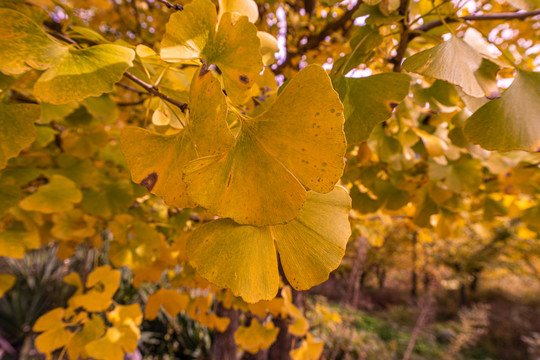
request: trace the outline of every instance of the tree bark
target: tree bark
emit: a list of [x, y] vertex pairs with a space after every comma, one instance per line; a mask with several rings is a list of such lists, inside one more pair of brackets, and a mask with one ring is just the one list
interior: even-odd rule
[[214, 337], [214, 360], [236, 360], [237, 356], [237, 345], [235, 341], [234, 336], [239, 324], [239, 315], [237, 310], [232, 309], [227, 309], [219, 302], [215, 311], [217, 316], [223, 317], [227, 317], [231, 320], [225, 332], [220, 332], [216, 331]]

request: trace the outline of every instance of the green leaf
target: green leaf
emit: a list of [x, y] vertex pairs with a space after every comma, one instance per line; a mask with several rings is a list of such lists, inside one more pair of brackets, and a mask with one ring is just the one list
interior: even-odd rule
[[40, 110], [39, 106], [31, 104], [13, 104], [11, 105], [0, 103], [0, 134], [0, 169], [4, 168], [7, 164], [7, 160], [17, 156], [20, 152], [31, 144], [37, 138], [37, 133], [33, 122], [38, 119], [40, 115]]
[[246, 91], [251, 88], [263, 67], [262, 58], [260, 51], [260, 41], [257, 35], [257, 29], [246, 16], [237, 16], [230, 13], [223, 14], [218, 25], [217, 21], [216, 8], [210, 0], [196, 0], [185, 6], [184, 11], [174, 13], [167, 24], [166, 31], [161, 46], [161, 58], [166, 61], [187, 61], [197, 59], [203, 59], [208, 65], [212, 64], [218, 67], [223, 76], [224, 87], [228, 95], [234, 102], [243, 103], [246, 99]]
[[25, 15], [16, 11], [2, 7], [0, 10], [0, 32], [0, 70], [6, 74], [21, 74], [33, 68], [43, 70], [47, 68], [56, 57], [66, 51], [66, 48], [50, 38], [39, 25]]
[[182, 179], [182, 170], [188, 162], [199, 157], [223, 153], [233, 146], [234, 138], [226, 123], [227, 109], [226, 99], [221, 90], [220, 83], [211, 72], [205, 72], [201, 69], [200, 73], [194, 77], [191, 87], [190, 120], [186, 127], [176, 135], [162, 135], [139, 128], [125, 128], [121, 134], [121, 148], [126, 158], [132, 177], [133, 181], [147, 187], [149, 191], [163, 198], [170, 205], [180, 207], [192, 207], [196, 205], [187, 195], [185, 189], [186, 185]]
[[488, 63], [484, 63], [484, 67], [479, 71], [483, 62], [482, 56], [462, 39], [452, 36], [449, 40], [429, 49], [416, 54], [406, 59], [403, 64], [403, 68], [407, 71], [412, 72], [446, 81], [452, 84], [460, 86], [463, 92], [474, 97], [482, 97], [486, 95], [491, 96], [493, 92], [492, 81], [489, 81], [489, 76], [494, 77], [492, 66]]
[[233, 149], [224, 154], [195, 160], [188, 164], [184, 171], [188, 194], [195, 202], [221, 217], [230, 217], [238, 223], [262, 226], [288, 222], [296, 217], [305, 200], [306, 192], [303, 185], [315, 191], [323, 193], [331, 191], [341, 176], [344, 166], [346, 143], [343, 131], [343, 107], [331, 85], [328, 75], [320, 66], [310, 65], [299, 72], [288, 84], [268, 110], [255, 118], [242, 118], [242, 124]]
[[29, 231], [21, 229], [7, 229], [0, 232], [0, 256], [5, 256], [20, 259], [23, 257], [27, 250], [40, 248], [40, 238], [37, 230]]
[[469, 141], [489, 150], [497, 150], [501, 151], [520, 150], [535, 152], [540, 151], [540, 73], [519, 70], [511, 86], [502, 94], [501, 98], [490, 101], [479, 109], [466, 121], [464, 129], [465, 135]]
[[220, 219], [204, 225], [197, 229], [188, 240], [187, 247], [188, 258], [199, 274], [218, 286], [230, 288], [233, 293], [248, 302], [253, 303], [263, 299], [272, 299], [278, 291], [279, 281], [276, 247], [279, 254], [285, 275], [292, 286], [300, 290], [305, 290], [326, 280], [330, 272], [338, 266], [344, 254], [345, 247], [351, 232], [348, 219], [350, 208], [350, 199], [345, 189], [338, 187], [324, 195], [312, 191], [308, 193], [306, 202], [296, 219], [285, 225], [258, 227], [237, 224], [229, 219]]
[[334, 74], [338, 73], [345, 75], [351, 70], [357, 67], [359, 64], [367, 62], [373, 54], [372, 50], [381, 44], [383, 39], [379, 32], [378, 28], [370, 26], [357, 27], [350, 40], [351, 53], [336, 60], [332, 72]]
[[362, 78], [343, 78], [337, 80], [337, 88], [343, 101], [345, 109], [345, 131], [347, 138], [347, 143], [352, 144], [359, 143], [367, 140], [376, 125], [385, 120], [391, 117], [393, 108], [406, 97], [409, 91], [409, 84], [411, 79], [408, 75], [397, 73], [385, 73]]
[[38, 211], [47, 214], [71, 210], [74, 204], [80, 202], [82, 199], [82, 194], [73, 182], [67, 178], [60, 175], [53, 175], [50, 179], [49, 183], [41, 187], [34, 193], [23, 199], [18, 205], [23, 209], [29, 211]]
[[99, 96], [104, 93], [113, 91], [114, 84], [119, 81], [126, 70], [133, 65], [132, 61], [135, 56], [135, 51], [122, 46], [109, 44], [95, 46], [85, 49], [77, 49], [71, 48], [56, 59], [50, 67], [38, 80], [34, 86], [34, 95], [42, 102], [58, 105], [82, 100], [91, 96]]

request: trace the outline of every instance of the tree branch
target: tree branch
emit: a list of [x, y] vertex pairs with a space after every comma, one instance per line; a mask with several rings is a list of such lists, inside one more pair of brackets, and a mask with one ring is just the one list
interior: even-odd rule
[[401, 71], [401, 64], [404, 57], [409, 42], [423, 33], [443, 25], [444, 22], [448, 23], [463, 21], [479, 21], [502, 20], [511, 20], [516, 19], [521, 20], [538, 15], [540, 15], [540, 10], [536, 10], [531, 12], [523, 12], [499, 13], [476, 15], [470, 15], [454, 18], [450, 17], [446, 17], [443, 22], [442, 20], [436, 20], [425, 24], [413, 29], [408, 29], [408, 31], [402, 31], [402, 36], [398, 46], [397, 53], [390, 61], [394, 66], [394, 71]]
[[[479, 21], [502, 20], [511, 20], [516, 19], [521, 20], [538, 15], [540, 15], [540, 10], [536, 10], [531, 12], [520, 12], [502, 13], [498, 13], [478, 15], [469, 15], [461, 17], [455, 18], [446, 17], [444, 20], [446, 23], [457, 22], [462, 20], [471, 21]], [[425, 24], [413, 30], [416, 32], [424, 32], [428, 31], [432, 29], [444, 25], [442, 20], [436, 20]], [[411, 34], [409, 39], [411, 39], [421, 34]]]
[[173, 9], [177, 11], [181, 11], [183, 10], [183, 6], [180, 4], [173, 4], [166, 0], [156, 0], [159, 2], [163, 4], [168, 7], [168, 8]]
[[188, 104], [179, 102], [176, 100], [160, 92], [155, 86], [151, 85], [140, 79], [135, 76], [128, 71], [124, 73], [125, 76], [143, 88], [149, 93], [162, 99], [178, 107], [183, 111], [184, 111], [188, 108]]
[[309, 50], [317, 48], [321, 42], [323, 42], [326, 37], [339, 30], [344, 30], [347, 24], [353, 15], [363, 2], [362, 0], [358, 0], [356, 4], [350, 9], [345, 12], [339, 19], [334, 22], [330, 22], [317, 34], [313, 34], [307, 37], [307, 43], [300, 45], [301, 38], [297, 46], [297, 51], [293, 53], [287, 53], [287, 57], [283, 63], [277, 67], [274, 71], [277, 74], [281, 73], [284, 68], [291, 64], [292, 58], [296, 56], [304, 53]]

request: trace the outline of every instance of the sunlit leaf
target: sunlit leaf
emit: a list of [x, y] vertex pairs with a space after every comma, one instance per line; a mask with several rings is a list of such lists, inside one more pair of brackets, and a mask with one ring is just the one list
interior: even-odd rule
[[254, 23], [258, 20], [259, 14], [257, 4], [254, 0], [218, 0], [219, 8], [218, 19], [221, 19], [224, 13], [229, 12], [233, 13], [235, 12], [248, 17], [250, 22]]
[[313, 190], [324, 193], [331, 191], [343, 172], [346, 143], [343, 131], [343, 108], [336, 93], [332, 88], [328, 76], [321, 67], [313, 65], [303, 69], [290, 81], [272, 106], [256, 118], [244, 118], [234, 148], [226, 154], [203, 158], [193, 161], [186, 166], [184, 179], [189, 196], [197, 203], [219, 216], [233, 218], [237, 223], [261, 226], [288, 222], [295, 217], [305, 201], [306, 191], [303, 185]]
[[9, 74], [21, 74], [33, 68], [42, 70], [47, 68], [55, 58], [65, 52], [66, 48], [48, 36], [38, 24], [25, 15], [16, 11], [2, 7], [0, 10], [0, 43], [0, 71]]
[[522, 150], [536, 152], [540, 150], [540, 104], [538, 100], [540, 96], [540, 73], [519, 70], [514, 81], [499, 99], [491, 100], [474, 113], [465, 123], [464, 132], [468, 140], [489, 150], [507, 151], [512, 150]]
[[347, 192], [342, 187], [336, 187], [334, 191], [327, 194], [309, 192], [306, 203], [299, 213], [297, 218], [288, 224], [265, 227], [257, 227], [246, 225], [239, 225], [228, 219], [220, 219], [204, 225], [197, 229], [189, 239], [187, 246], [188, 258], [199, 274], [218, 286], [229, 288], [236, 295], [251, 303], [271, 299], [277, 294], [279, 279], [275, 243], [279, 252], [284, 272], [291, 285], [297, 289], [307, 289], [326, 280], [330, 272], [339, 265], [350, 233], [348, 218], [350, 202]]
[[271, 321], [262, 326], [257, 319], [253, 318], [249, 327], [240, 326], [234, 336], [236, 342], [239, 346], [252, 354], [255, 354], [260, 351], [269, 348], [276, 339], [280, 329], [277, 329]]
[[132, 64], [135, 54], [133, 50], [122, 46], [110, 44], [104, 44], [82, 49], [75, 49], [71, 48], [55, 60], [46, 72], [39, 78], [34, 87], [34, 94], [40, 101], [56, 105], [65, 104], [75, 101], [79, 101], [92, 96], [99, 96], [104, 93], [112, 91], [114, 84], [120, 80], [123, 74]]
[[256, 78], [262, 69], [262, 58], [259, 51], [260, 45], [256, 27], [250, 23], [247, 17], [234, 15], [229, 12], [224, 13], [221, 17], [216, 31], [217, 17], [215, 6], [208, 0], [196, 0], [185, 6], [183, 11], [172, 14], [166, 28], [166, 32], [161, 43], [161, 58], [166, 61], [185, 61], [197, 59], [203, 59], [208, 65], [212, 64], [217, 66], [223, 75], [224, 86], [227, 93], [234, 101], [242, 103], [245, 99], [247, 90], [252, 86]]
[[467, 94], [476, 97], [484, 97], [488, 91], [488, 95], [492, 93], [493, 89], [486, 78], [490, 71], [483, 71], [476, 73], [481, 67], [483, 60], [482, 56], [473, 48], [464, 41], [456, 36], [452, 36], [449, 40], [442, 43], [434, 47], [414, 55], [406, 59], [403, 64], [403, 69], [408, 71], [443, 80], [458, 86]]
[[219, 83], [212, 73], [201, 71], [193, 80], [191, 87], [191, 110], [189, 122], [183, 130], [175, 135], [162, 135], [139, 128], [126, 128], [121, 135], [121, 146], [131, 172], [133, 181], [145, 186], [153, 193], [164, 198], [167, 203], [173, 206], [184, 207], [192, 207], [196, 204], [186, 195], [185, 184], [182, 178], [182, 170], [188, 162], [199, 157], [222, 153], [232, 146], [234, 139], [226, 123], [227, 105]]
[[145, 309], [145, 318], [149, 320], [155, 319], [161, 307], [165, 310], [170, 317], [174, 317], [182, 311], [186, 310], [190, 300], [189, 295], [170, 289], [164, 289], [162, 288], [148, 297]]

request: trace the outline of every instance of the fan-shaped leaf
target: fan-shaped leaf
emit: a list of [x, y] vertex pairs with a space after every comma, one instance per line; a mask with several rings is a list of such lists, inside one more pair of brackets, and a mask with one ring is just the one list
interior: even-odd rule
[[502, 94], [501, 98], [490, 101], [475, 112], [465, 123], [464, 132], [468, 140], [489, 150], [497, 150], [501, 151], [520, 150], [535, 152], [540, 151], [540, 73], [524, 71], [518, 71], [516, 78], [507, 90]]
[[85, 49], [70, 49], [56, 59], [50, 67], [38, 80], [34, 86], [34, 94], [40, 101], [56, 105], [69, 103], [73, 101], [79, 101], [91, 96], [99, 96], [104, 93], [112, 91], [114, 84], [120, 80], [123, 74], [132, 64], [135, 54], [133, 50], [122, 46], [109, 44], [95, 46]]
[[182, 61], [198, 59], [204, 60], [208, 65], [213, 64], [219, 68], [223, 75], [224, 86], [228, 95], [236, 102], [243, 103], [246, 97], [246, 91], [250, 89], [263, 66], [259, 40], [256, 27], [250, 23], [248, 17], [234, 15], [229, 12], [223, 13], [216, 31], [217, 19], [215, 6], [208, 0], [196, 0], [185, 6], [184, 11], [174, 13], [169, 20], [161, 46], [161, 58], [166, 61]]
[[191, 87], [191, 109], [190, 120], [186, 127], [176, 135], [162, 135], [139, 128], [125, 128], [121, 135], [121, 146], [131, 172], [133, 181], [147, 187], [149, 191], [163, 198], [170, 205], [181, 207], [191, 207], [196, 206], [187, 195], [182, 177], [182, 170], [188, 162], [199, 157], [222, 153], [232, 146], [234, 139], [226, 123], [227, 109], [226, 101], [218, 81], [211, 72], [205, 72], [201, 70], [200, 74], [194, 77]]
[[297, 289], [307, 289], [326, 280], [330, 272], [338, 266], [344, 254], [345, 247], [351, 232], [348, 217], [350, 206], [350, 199], [346, 191], [341, 187], [337, 187], [329, 194], [308, 193], [307, 201], [296, 219], [285, 225], [258, 227], [237, 224], [229, 219], [220, 219], [204, 225], [197, 229], [188, 240], [187, 251], [190, 262], [197, 270], [199, 274], [218, 286], [230, 288], [233, 293], [250, 303], [271, 299], [276, 295], [279, 284], [278, 266], [274, 241], [277, 246], [284, 272], [291, 285]]
[[2, 7], [0, 10], [0, 35], [0, 70], [6, 74], [21, 74], [33, 68], [41, 70], [46, 69], [54, 59], [68, 49], [49, 37], [38, 24], [25, 15], [16, 11]]
[[31, 104], [11, 104], [11, 105], [0, 103], [0, 127], [2, 130], [0, 133], [0, 169], [4, 168], [7, 164], [7, 160], [18, 155], [20, 151], [27, 147], [36, 139], [37, 133], [33, 122], [39, 118], [40, 114], [40, 110], [39, 106]]
[[[490, 73], [493, 77], [493, 71], [481, 71], [477, 72], [481, 67], [483, 60], [482, 56], [473, 48], [460, 38], [453, 36], [448, 40], [434, 47], [414, 55], [405, 60], [403, 64], [403, 69], [412, 72], [442, 80], [460, 86], [465, 93], [474, 97], [482, 97], [486, 95], [490, 96], [493, 91], [492, 83], [486, 78]], [[486, 68], [492, 68], [486, 64]]]
[[302, 184], [313, 190], [324, 193], [331, 191], [342, 174], [346, 144], [343, 129], [343, 107], [331, 85], [327, 74], [321, 67], [313, 65], [305, 68], [294, 77], [267, 111], [255, 118], [242, 118], [242, 126], [233, 149], [226, 154], [198, 159], [186, 165], [184, 178], [189, 196], [197, 203], [222, 217], [230, 217], [238, 223], [262, 226], [288, 222], [296, 217], [305, 200], [306, 192]]

